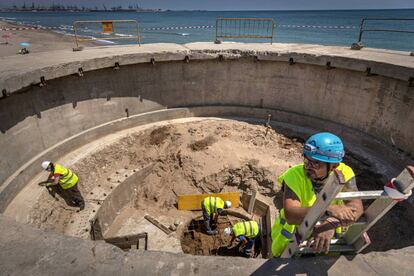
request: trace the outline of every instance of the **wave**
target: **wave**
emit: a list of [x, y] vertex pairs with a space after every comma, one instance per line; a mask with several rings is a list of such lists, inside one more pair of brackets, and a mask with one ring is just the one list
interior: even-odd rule
[[74, 36], [74, 35], [73, 33], [69, 33], [65, 31], [61, 30], [52, 30], [52, 32], [68, 36]]
[[116, 36], [125, 37], [133, 37], [134, 35], [129, 34], [115, 33]]
[[93, 39], [100, 43], [109, 44], [118, 44], [116, 42], [112, 41], [105, 40], [97, 38]]

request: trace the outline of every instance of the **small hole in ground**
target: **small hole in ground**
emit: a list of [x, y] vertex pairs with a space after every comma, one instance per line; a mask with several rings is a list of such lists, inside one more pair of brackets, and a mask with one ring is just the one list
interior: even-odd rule
[[[231, 225], [229, 218], [226, 216], [222, 217], [219, 217], [217, 225], [213, 225], [212, 229], [219, 232], [215, 235], [209, 235], [204, 232], [204, 220], [201, 218], [192, 220], [188, 225], [181, 238], [181, 244], [183, 252], [187, 254], [211, 256], [228, 256], [247, 257], [244, 253], [245, 245], [244, 243], [234, 241], [231, 243], [232, 237], [224, 235], [224, 229]], [[260, 255], [261, 245], [261, 239], [257, 237], [254, 249], [254, 256]]]

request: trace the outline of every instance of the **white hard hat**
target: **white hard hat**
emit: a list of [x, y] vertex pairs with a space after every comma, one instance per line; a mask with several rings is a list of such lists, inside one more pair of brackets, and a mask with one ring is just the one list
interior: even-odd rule
[[231, 235], [232, 231], [231, 227], [228, 227], [224, 229], [224, 235], [227, 236]]
[[47, 170], [49, 166], [51, 163], [50, 161], [43, 161], [41, 165], [44, 170]]
[[231, 201], [225, 201], [225, 208], [231, 208], [231, 204], [232, 205]]

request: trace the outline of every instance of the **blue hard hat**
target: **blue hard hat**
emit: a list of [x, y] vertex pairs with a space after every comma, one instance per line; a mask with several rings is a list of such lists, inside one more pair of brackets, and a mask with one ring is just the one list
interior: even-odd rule
[[341, 162], [343, 158], [345, 153], [343, 144], [340, 138], [333, 134], [328, 132], [321, 132], [313, 135], [306, 140], [304, 147], [304, 155], [316, 160], [327, 163], [337, 163]]

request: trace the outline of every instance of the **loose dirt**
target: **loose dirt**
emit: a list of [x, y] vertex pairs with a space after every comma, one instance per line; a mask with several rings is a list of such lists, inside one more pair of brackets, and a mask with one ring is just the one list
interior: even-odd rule
[[[137, 198], [132, 204], [138, 209], [150, 212], [154, 216], [161, 215], [176, 208], [176, 195], [181, 194], [256, 190], [269, 198], [271, 204], [281, 188], [276, 183], [277, 176], [291, 165], [301, 162], [301, 143], [290, 139], [270, 129], [266, 135], [266, 127], [259, 125], [255, 125], [244, 122], [231, 120], [209, 120], [203, 121], [155, 127], [142, 132], [134, 133], [84, 158], [71, 167], [80, 179], [79, 185], [82, 193], [87, 194], [97, 185], [103, 182], [116, 171], [127, 167], [140, 169], [153, 163], [152, 173], [144, 179], [137, 191]], [[46, 192], [41, 195], [40, 199], [31, 213], [31, 223], [35, 224], [42, 228], [54, 229], [60, 232], [67, 226], [74, 209], [67, 207], [63, 200], [54, 200]]]
[[[184, 253], [195, 255], [231, 256], [245, 257], [243, 253], [246, 244], [242, 244], [235, 241], [231, 241], [232, 237], [224, 235], [224, 229], [241, 220], [225, 216], [223, 217], [219, 217], [217, 224], [213, 229], [217, 229], [218, 233], [212, 236], [205, 233], [204, 228], [204, 221], [201, 219], [193, 219], [189, 224], [187, 230], [183, 232], [181, 242], [182, 248]], [[260, 248], [256, 247], [255, 249], [255, 255], [260, 255]]]
[[[149, 165], [153, 165], [152, 173], [143, 180], [136, 192], [137, 196], [131, 204], [136, 209], [149, 213], [155, 217], [167, 214], [173, 221], [182, 215], [176, 209], [176, 199], [178, 194], [184, 194], [256, 190], [267, 198], [269, 203], [280, 207], [282, 193], [276, 179], [280, 174], [291, 166], [302, 162], [302, 141], [282, 135], [271, 129], [266, 133], [266, 127], [233, 120], [213, 120], [208, 120], [191, 122], [154, 127], [141, 132], [133, 133], [85, 157], [71, 167], [80, 179], [79, 186], [83, 194], [89, 193], [94, 187], [103, 183], [118, 170], [126, 168], [143, 168]], [[412, 208], [413, 202], [405, 202], [399, 204], [369, 232], [374, 243], [367, 250], [386, 250], [414, 244], [414, 238], [408, 225], [414, 222], [414, 215], [407, 210]], [[51, 229], [63, 233], [65, 228], [71, 223], [71, 217], [76, 209], [67, 206], [61, 198], [53, 199], [45, 190], [29, 214], [29, 222], [41, 228]], [[361, 190], [382, 189], [385, 180], [379, 172], [372, 172], [368, 164], [349, 154], [344, 161], [356, 171], [358, 185]], [[182, 227], [176, 231], [181, 235], [186, 229]], [[399, 235], [389, 236], [397, 230]], [[195, 212], [193, 218], [201, 213]]]

